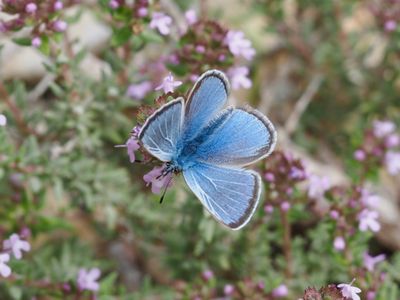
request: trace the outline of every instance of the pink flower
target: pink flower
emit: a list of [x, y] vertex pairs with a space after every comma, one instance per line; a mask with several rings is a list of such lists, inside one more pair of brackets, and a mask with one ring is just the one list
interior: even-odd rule
[[145, 81], [137, 84], [133, 84], [129, 85], [129, 86], [126, 93], [130, 98], [138, 100], [142, 100], [151, 90], [152, 89], [152, 85], [150, 81]]
[[57, 11], [61, 10], [63, 8], [63, 4], [62, 1], [56, 1], [54, 4], [54, 10]]
[[26, 12], [31, 14], [36, 12], [37, 10], [37, 6], [36, 4], [31, 2], [32, 3], [28, 3], [25, 7], [25, 10]]
[[162, 172], [164, 169], [163, 165], [162, 167], [156, 167], [154, 168], [149, 172], [143, 176], [143, 180], [145, 181], [147, 186], [151, 183], [151, 189], [153, 194], [159, 194], [162, 189], [163, 188], [171, 186], [171, 184], [172, 174], [170, 173], [164, 176], [162, 176]]
[[10, 255], [7, 253], [0, 253], [0, 275], [4, 277], [9, 277], [11, 274], [11, 268], [6, 264], [10, 259]]
[[343, 283], [338, 285], [338, 288], [340, 288], [343, 296], [348, 298], [352, 300], [360, 300], [360, 296], [356, 294], [361, 293], [361, 289], [358, 288], [353, 286], [352, 285], [355, 280], [354, 278], [353, 281], [349, 284], [345, 284]]
[[324, 176], [325, 177], [321, 177], [316, 175], [311, 175], [309, 179], [308, 196], [311, 198], [317, 199], [323, 197], [325, 193], [330, 187], [330, 182], [328, 178]]
[[12, 252], [14, 256], [18, 260], [22, 258], [22, 251], [26, 252], [30, 251], [30, 245], [27, 241], [21, 240], [19, 235], [14, 233], [10, 237], [10, 238], [3, 241], [3, 248]]
[[368, 209], [364, 209], [358, 216], [359, 224], [359, 229], [362, 231], [366, 231], [369, 229], [374, 232], [378, 232], [379, 231], [381, 227], [378, 221], [377, 221], [379, 214], [375, 211], [373, 211]]
[[385, 155], [385, 163], [388, 173], [394, 176], [400, 173], [400, 152], [388, 151]]
[[234, 290], [234, 286], [230, 284], [226, 284], [224, 287], [224, 292], [225, 296], [229, 296], [233, 294]]
[[155, 90], [159, 90], [163, 89], [164, 91], [164, 93], [173, 92], [175, 87], [177, 87], [181, 85], [183, 83], [180, 81], [175, 81], [174, 78], [170, 72], [163, 80], [163, 81], [160, 86], [156, 87]]
[[264, 206], [264, 212], [268, 214], [271, 214], [273, 212], [274, 208], [272, 205], [267, 204], [267, 205]]
[[140, 17], [144, 17], [148, 15], [148, 9], [145, 7], [140, 7], [138, 10], [138, 16]]
[[363, 256], [363, 264], [366, 269], [370, 272], [372, 272], [374, 269], [376, 264], [377, 264], [385, 260], [386, 256], [384, 254], [380, 254], [380, 255], [374, 257], [370, 256], [366, 251]]
[[373, 131], [375, 136], [379, 138], [382, 138], [389, 135], [390, 134], [396, 129], [396, 127], [394, 123], [390, 121], [383, 121], [375, 120], [373, 123]]
[[198, 18], [197, 17], [196, 11], [192, 9], [185, 12], [185, 19], [188, 25], [192, 25], [197, 22]]
[[364, 161], [366, 158], [366, 154], [364, 150], [360, 149], [359, 149], [355, 151], [354, 154], [354, 158], [358, 161]]
[[80, 290], [98, 291], [99, 289], [99, 284], [97, 281], [99, 278], [101, 274], [100, 270], [97, 268], [93, 268], [89, 270], [84, 269], [86, 268], [81, 268], [79, 271], [77, 280], [77, 284]]
[[7, 124], [7, 119], [5, 115], [1, 114], [0, 115], [0, 126], [6, 126]]
[[34, 37], [31, 42], [31, 45], [36, 48], [40, 47], [42, 43], [41, 38], [39, 37]]
[[197, 45], [195, 48], [196, 52], [199, 53], [205, 53], [206, 49], [203, 45]]
[[397, 26], [397, 22], [393, 20], [389, 20], [387, 21], [386, 21], [384, 25], [385, 29], [387, 32], [391, 32], [395, 30], [396, 30]]
[[202, 274], [202, 278], [206, 281], [207, 281], [211, 280], [214, 276], [214, 274], [212, 270], [205, 270]]
[[119, 1], [114, 0], [110, 0], [108, 4], [108, 6], [112, 9], [116, 9], [120, 6], [118, 2]]
[[289, 202], [285, 201], [281, 203], [281, 209], [284, 213], [285, 212], [289, 210], [291, 206]]
[[158, 29], [159, 32], [163, 35], [168, 35], [170, 32], [170, 26], [172, 23], [172, 18], [169, 16], [163, 13], [159, 12], [154, 12], [152, 16], [152, 19], [149, 26], [153, 29]]
[[248, 39], [245, 39], [244, 34], [243, 32], [239, 31], [229, 31], [226, 36], [225, 40], [225, 44], [228, 45], [230, 52], [235, 56], [243, 56], [245, 59], [250, 60], [254, 57], [255, 53], [254, 47], [253, 49], [251, 43]]
[[329, 214], [332, 219], [336, 220], [338, 219], [340, 215], [338, 211], [336, 210], [331, 210]]
[[53, 27], [56, 32], [63, 32], [67, 29], [68, 25], [65, 21], [61, 20], [58, 20], [54, 22]]
[[374, 291], [368, 291], [367, 294], [367, 300], [374, 300], [376, 296], [376, 292]]
[[136, 158], [135, 155], [135, 151], [137, 151], [140, 147], [140, 145], [135, 135], [132, 135], [127, 141], [125, 144], [121, 145], [117, 145], [114, 147], [121, 148], [127, 148], [127, 153], [129, 157], [131, 163], [134, 163]]
[[243, 66], [244, 67], [231, 67], [227, 72], [228, 76], [230, 77], [233, 89], [238, 89], [242, 87], [247, 89], [251, 87], [252, 85], [252, 81], [247, 77], [249, 73], [249, 69], [248, 68]]
[[281, 284], [272, 291], [272, 294], [273, 296], [278, 298], [285, 297], [288, 295], [288, 289], [286, 285], [282, 284]]
[[366, 206], [371, 208], [376, 207], [381, 201], [381, 197], [380, 197], [377, 195], [369, 193], [366, 189], [363, 189], [361, 192], [361, 202]]
[[334, 248], [338, 251], [343, 251], [345, 249], [346, 245], [344, 238], [340, 236], [339, 236], [334, 239], [334, 244], [333, 242]]
[[390, 134], [390, 135], [386, 137], [385, 142], [386, 147], [390, 148], [395, 147], [400, 145], [400, 136], [396, 134]]

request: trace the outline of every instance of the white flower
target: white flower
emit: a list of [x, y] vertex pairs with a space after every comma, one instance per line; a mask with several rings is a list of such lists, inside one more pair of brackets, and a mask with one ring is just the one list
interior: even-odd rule
[[245, 59], [250, 60], [254, 57], [255, 53], [254, 47], [253, 49], [251, 43], [248, 39], [245, 39], [244, 34], [244, 33], [240, 31], [229, 31], [225, 39], [225, 44], [228, 45], [230, 52], [235, 56], [243, 56]]
[[163, 35], [168, 35], [170, 32], [170, 26], [172, 23], [172, 18], [169, 16], [163, 13], [159, 12], [154, 12], [152, 16], [152, 19], [149, 26], [153, 29], [158, 29], [159, 32]]
[[252, 85], [252, 81], [247, 77], [249, 73], [249, 69], [248, 68], [243, 66], [244, 67], [231, 67], [227, 72], [227, 73], [230, 78], [232, 84], [232, 88], [236, 90], [242, 87], [246, 89], [250, 88]]
[[388, 173], [394, 176], [400, 173], [400, 152], [388, 151], [385, 156], [385, 163]]
[[177, 87], [181, 85], [183, 83], [180, 81], [175, 81], [174, 78], [170, 72], [163, 80], [163, 81], [160, 86], [156, 87], [155, 90], [159, 90], [163, 89], [164, 91], [164, 93], [173, 92], [175, 87]]
[[10, 259], [10, 255], [7, 253], [1, 253], [0, 256], [0, 275], [4, 277], [6, 277], [10, 276], [11, 272], [11, 268], [6, 264]]
[[0, 115], [0, 126], [6, 126], [7, 122], [7, 119], [5, 115], [1, 114]]
[[345, 284], [343, 283], [338, 285], [338, 288], [340, 288], [343, 296], [353, 300], [360, 300], [360, 296], [356, 294], [361, 293], [361, 289], [358, 288], [353, 286], [352, 285], [355, 280], [354, 278], [353, 281], [349, 284]]
[[330, 188], [330, 182], [328, 178], [324, 176], [325, 177], [321, 177], [316, 175], [311, 175], [309, 179], [308, 196], [315, 199], [323, 197], [324, 193]]
[[379, 138], [385, 137], [386, 136], [393, 132], [396, 128], [395, 124], [393, 122], [389, 121], [381, 121], [377, 120], [373, 122], [373, 131], [375, 136]]
[[378, 221], [377, 221], [379, 214], [375, 211], [373, 211], [368, 209], [364, 209], [358, 216], [359, 224], [359, 229], [362, 231], [366, 231], [369, 229], [374, 232], [378, 232], [379, 231], [381, 227]]

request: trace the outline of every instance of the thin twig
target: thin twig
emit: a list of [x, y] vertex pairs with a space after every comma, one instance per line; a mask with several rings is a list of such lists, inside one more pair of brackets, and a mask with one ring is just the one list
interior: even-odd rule
[[315, 74], [306, 89], [302, 96], [298, 100], [293, 111], [289, 117], [285, 125], [285, 129], [289, 137], [293, 133], [297, 126], [301, 117], [305, 111], [307, 107], [317, 92], [323, 80], [323, 76], [320, 74]]
[[47, 90], [51, 83], [53, 83], [56, 77], [57, 76], [51, 73], [49, 73], [45, 75], [35, 87], [28, 95], [27, 97], [29, 102], [34, 102], [38, 100]]

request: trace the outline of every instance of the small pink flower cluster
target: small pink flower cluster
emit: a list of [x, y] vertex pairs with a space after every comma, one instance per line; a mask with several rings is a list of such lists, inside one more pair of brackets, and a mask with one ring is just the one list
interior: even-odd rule
[[7, 239], [3, 241], [3, 252], [0, 253], [0, 275], [4, 277], [9, 277], [12, 272], [11, 268], [7, 265], [10, 260], [12, 254], [16, 260], [20, 260], [22, 257], [22, 251], [26, 252], [30, 251], [31, 247], [29, 243], [21, 238], [18, 234], [14, 233]]
[[394, 175], [400, 174], [400, 134], [396, 130], [396, 126], [393, 122], [385, 120], [384, 121], [376, 120], [373, 124], [373, 128], [365, 131], [363, 145], [354, 152], [354, 158], [358, 161], [362, 162], [365, 166], [372, 168], [378, 165], [384, 165], [386, 168], [389, 174]]
[[391, 33], [396, 31], [399, 27], [400, 19], [400, 2], [397, 0], [387, 0], [383, 1], [379, 1], [373, 2], [369, 6], [373, 14], [376, 18], [377, 22], [387, 33]]
[[24, 0], [19, 1], [7, 0], [3, 0], [2, 12], [9, 14], [15, 17], [7, 21], [0, 21], [0, 32], [9, 32], [18, 30], [28, 25], [32, 27], [31, 34], [31, 45], [36, 48], [41, 46], [43, 39], [55, 33], [63, 32], [67, 29], [68, 25], [61, 17], [61, 13], [64, 8], [75, 3], [73, 0], [54, 0], [46, 1]]

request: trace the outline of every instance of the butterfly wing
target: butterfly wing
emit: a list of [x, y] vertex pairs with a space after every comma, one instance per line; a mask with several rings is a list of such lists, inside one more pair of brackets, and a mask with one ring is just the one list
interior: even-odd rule
[[261, 190], [261, 178], [257, 173], [252, 171], [234, 168], [226, 168], [200, 163], [182, 172], [187, 184], [206, 208], [218, 221], [232, 229], [236, 230], [242, 228], [249, 221], [253, 214], [259, 201]]
[[185, 120], [184, 125], [185, 131], [184, 138], [188, 141], [196, 137], [209, 122], [223, 107], [226, 103], [229, 91], [229, 85], [225, 75], [221, 72], [216, 70], [212, 70], [204, 73], [197, 81], [189, 94], [185, 110]]
[[143, 143], [144, 148], [151, 154], [160, 160], [165, 162], [170, 161], [176, 150], [177, 141], [181, 136], [182, 127], [184, 116], [184, 99], [180, 97], [167, 103], [154, 112], [145, 122], [138, 136], [139, 140]]
[[211, 127], [205, 129], [199, 138], [203, 141], [198, 144], [195, 156], [195, 160], [211, 164], [230, 166], [242, 166], [252, 163], [269, 155], [273, 150], [275, 146], [277, 138], [277, 134], [271, 122], [260, 112], [251, 108], [238, 108], [236, 109], [228, 108], [221, 113], [216, 119], [211, 122]]

